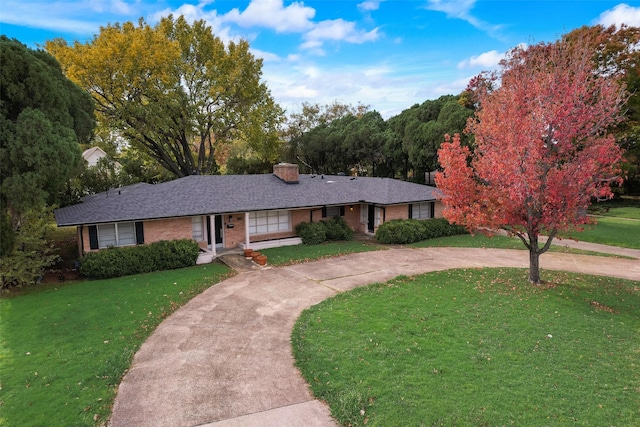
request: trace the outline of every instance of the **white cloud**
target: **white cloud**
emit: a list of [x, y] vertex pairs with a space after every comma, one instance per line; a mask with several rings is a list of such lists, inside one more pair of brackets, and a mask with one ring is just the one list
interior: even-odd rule
[[356, 29], [355, 23], [341, 19], [329, 20], [322, 21], [315, 25], [313, 29], [304, 35], [305, 42], [303, 43], [302, 48], [307, 49], [321, 47], [324, 41], [344, 41], [356, 44], [360, 44], [371, 41], [375, 41], [379, 38], [378, 27], [368, 32]]
[[397, 114], [416, 103], [421, 103], [428, 99], [434, 99], [442, 95], [459, 93], [468, 85], [469, 77], [449, 82], [448, 77], [452, 74], [451, 70], [443, 70], [437, 67], [434, 74], [422, 64], [408, 73], [404, 72], [398, 73], [396, 67], [384, 62], [366, 65], [360, 64], [330, 64], [310, 63], [291, 66], [290, 63], [275, 63], [265, 64], [264, 76], [273, 95], [283, 107], [290, 111], [297, 111], [303, 102], [329, 104], [335, 101], [355, 105], [360, 103], [378, 111], [385, 119]]
[[460, 19], [466, 21], [474, 27], [478, 29], [486, 32], [493, 37], [497, 37], [502, 27], [501, 25], [495, 25], [482, 21], [471, 14], [471, 11], [475, 5], [476, 0], [427, 0], [426, 9], [445, 13], [450, 18]]
[[279, 62], [282, 60], [281, 57], [276, 54], [269, 52], [264, 51], [253, 48], [250, 48], [251, 53], [255, 56], [254, 57], [263, 59], [264, 62]]
[[451, 94], [459, 94], [466, 89], [470, 80], [475, 76], [469, 76], [451, 81], [440, 81], [428, 86], [428, 90], [425, 94], [425, 99], [434, 99], [442, 95]]
[[364, 12], [378, 10], [380, 3], [383, 0], [365, 0], [365, 1], [357, 5], [357, 7], [360, 11]]
[[599, 24], [607, 27], [613, 25], [619, 26], [624, 23], [629, 26], [640, 26], [640, 7], [633, 7], [623, 3], [621, 3], [612, 8], [601, 13], [599, 17], [594, 22], [595, 24]]
[[133, 11], [129, 4], [128, 4], [124, 1], [119, 0], [115, 0], [111, 3], [114, 10], [115, 12], [120, 14], [127, 15], [131, 14]]
[[161, 18], [169, 16], [171, 14], [176, 17], [183, 15], [187, 22], [192, 22], [200, 20], [205, 20], [208, 24], [212, 26], [219, 21], [216, 10], [208, 12], [203, 9], [212, 2], [209, 1], [201, 1], [199, 4], [195, 5], [185, 3], [176, 9], [166, 9], [157, 12], [151, 15], [152, 22], [158, 22]]
[[0, 22], [4, 23], [81, 35], [96, 33], [100, 25], [104, 25], [102, 17], [87, 19], [86, 16], [93, 16], [96, 10], [101, 9], [105, 14], [131, 12], [126, 3], [120, 1], [106, 4], [89, 2], [83, 2], [70, 4], [66, 2], [28, 2], [3, 0], [0, 18]]
[[500, 53], [495, 50], [490, 50], [492, 51], [485, 52], [477, 56], [473, 56], [460, 62], [458, 65], [459, 69], [474, 67], [478, 67], [491, 68], [496, 67], [501, 60], [505, 57], [505, 53]]
[[294, 2], [285, 7], [282, 0], [252, 0], [245, 10], [241, 12], [236, 8], [223, 15], [224, 22], [231, 22], [243, 27], [253, 27], [255, 26], [273, 29], [278, 32], [302, 32], [312, 27], [312, 20], [315, 15], [315, 9], [306, 6], [302, 3]]
[[[205, 10], [205, 7], [212, 3], [212, 0], [201, 0], [197, 5], [187, 4], [183, 4], [176, 9], [165, 9], [151, 14], [149, 18], [149, 23], [153, 25], [158, 22], [164, 17], [172, 15], [176, 18], [182, 15], [188, 23], [201, 20], [205, 21], [207, 25], [211, 27], [213, 33], [226, 43], [233, 40], [237, 41], [240, 37], [233, 34], [230, 27], [224, 26], [221, 17], [215, 9], [210, 11]], [[245, 34], [242, 38], [249, 39], [250, 37]]]
[[133, 2], [124, 0], [84, 0], [71, 2], [65, 1], [48, 2], [48, 4], [52, 6], [66, 6], [67, 10], [64, 10], [63, 13], [68, 14], [70, 8], [75, 11], [82, 10], [86, 12], [89, 10], [102, 13], [110, 13], [122, 15], [135, 15], [137, 11], [138, 2], [134, 1]]
[[470, 15], [470, 12], [474, 7], [476, 0], [428, 0], [427, 9], [446, 13], [448, 15], [446, 16], [467, 20]]
[[17, 15], [3, 11], [2, 22], [7, 24], [20, 25], [33, 28], [43, 29], [71, 33], [81, 35], [96, 33], [99, 24], [92, 22], [88, 22], [71, 19], [65, 19], [43, 16], [31, 13], [27, 15]]

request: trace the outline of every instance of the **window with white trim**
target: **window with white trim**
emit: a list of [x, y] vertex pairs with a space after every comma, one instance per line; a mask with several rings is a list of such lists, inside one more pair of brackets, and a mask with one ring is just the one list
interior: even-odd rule
[[107, 224], [101, 224], [97, 226], [98, 247], [101, 249], [109, 247], [135, 245], [136, 243], [136, 231], [134, 222], [121, 222], [123, 223]]
[[360, 221], [363, 225], [364, 224], [368, 223], [368, 204], [361, 204], [360, 207]]
[[197, 241], [202, 241], [204, 240], [202, 216], [195, 216], [193, 217], [192, 218], [192, 238]]
[[416, 219], [431, 219], [433, 210], [433, 202], [425, 202], [421, 203], [416, 203], [412, 205], [411, 218]]
[[374, 225], [377, 227], [381, 225], [383, 221], [383, 209], [379, 207], [375, 207], [375, 216]]
[[250, 235], [265, 234], [289, 231], [291, 230], [290, 221], [290, 212], [285, 210], [278, 211], [271, 211], [249, 212], [249, 222], [248, 226]]

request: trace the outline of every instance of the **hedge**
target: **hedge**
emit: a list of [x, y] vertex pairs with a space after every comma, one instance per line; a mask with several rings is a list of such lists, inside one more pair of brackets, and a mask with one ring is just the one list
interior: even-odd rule
[[376, 239], [382, 243], [389, 244], [405, 244], [435, 238], [469, 233], [463, 226], [449, 224], [447, 220], [443, 218], [435, 218], [427, 220], [417, 220], [413, 219], [405, 220], [394, 220], [386, 222], [380, 225], [376, 232]]
[[86, 254], [80, 266], [80, 272], [85, 276], [92, 279], [103, 279], [156, 271], [174, 269], [195, 265], [199, 252], [198, 244], [190, 239], [168, 241], [161, 241], [143, 245], [126, 247], [114, 247]]
[[353, 231], [342, 217], [335, 217], [329, 220], [325, 220], [318, 222], [306, 222], [298, 224], [295, 229], [296, 233], [302, 240], [304, 244], [310, 245], [323, 243], [325, 241], [351, 240], [353, 236]]

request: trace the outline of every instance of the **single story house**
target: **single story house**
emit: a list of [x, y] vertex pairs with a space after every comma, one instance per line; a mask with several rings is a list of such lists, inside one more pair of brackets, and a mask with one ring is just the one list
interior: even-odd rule
[[299, 174], [298, 165], [281, 163], [274, 166], [274, 174], [190, 176], [159, 184], [141, 183], [85, 197], [81, 203], [55, 210], [57, 226], [77, 226], [79, 254], [114, 246], [126, 246], [165, 240], [189, 238], [198, 241], [202, 251], [200, 262], [207, 262], [216, 257], [216, 251], [227, 248], [245, 248], [260, 249], [270, 247], [297, 244], [302, 241], [295, 235], [295, 228], [300, 222], [318, 221], [340, 215], [358, 233], [374, 233], [379, 225], [388, 220], [409, 218], [426, 219], [441, 216], [442, 206], [436, 199], [436, 188], [389, 178]]

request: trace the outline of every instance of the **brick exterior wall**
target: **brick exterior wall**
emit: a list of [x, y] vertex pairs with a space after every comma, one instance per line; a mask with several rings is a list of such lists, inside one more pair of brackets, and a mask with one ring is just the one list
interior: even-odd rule
[[408, 204], [401, 205], [385, 206], [384, 222], [399, 219], [408, 219], [408, 215], [409, 209]]
[[[78, 227], [79, 231], [78, 235], [79, 234], [81, 234], [81, 242], [78, 243], [79, 247], [81, 247], [82, 251], [81, 255], [90, 251], [90, 245], [88, 227], [86, 226], [82, 226], [84, 227]], [[81, 233], [80, 231], [81, 228]]]
[[[163, 240], [192, 239], [192, 221], [191, 217], [176, 218], [144, 221], [144, 243], [150, 243]], [[309, 222], [311, 218], [316, 222], [329, 218], [322, 218], [322, 208], [291, 210], [291, 230], [286, 232], [250, 236], [250, 241], [252, 242], [295, 237], [295, 227], [302, 222]], [[245, 213], [223, 214], [223, 240], [225, 248], [233, 248], [237, 247], [245, 242]], [[357, 233], [366, 233], [367, 225], [360, 222], [362, 204], [354, 204], [345, 206], [345, 213], [344, 218], [348, 225]], [[408, 204], [385, 207], [384, 221], [389, 221], [395, 219], [408, 219]], [[79, 239], [78, 246], [84, 253], [91, 251], [90, 246], [88, 226], [78, 227], [78, 235]], [[435, 201], [435, 218], [442, 217], [443, 206], [441, 202]], [[203, 242], [197, 242], [202, 246], [206, 246], [206, 237]], [[212, 215], [211, 222], [214, 227], [214, 219]], [[228, 228], [228, 224], [233, 224], [233, 228]]]
[[151, 243], [163, 240], [192, 239], [192, 221], [191, 217], [183, 217], [181, 218], [177, 218], [157, 220], [144, 221], [144, 239], [145, 243]]
[[441, 201], [437, 201], [435, 202], [434, 211], [434, 216], [435, 218], [439, 218], [443, 217], [442, 211], [443, 213], [444, 206]]
[[[236, 213], [232, 214], [227, 214], [223, 215], [223, 231], [224, 235], [223, 242], [225, 248], [234, 248], [245, 242], [245, 213]], [[232, 224], [233, 228], [227, 227]]]
[[[366, 224], [361, 224], [360, 219], [361, 204], [354, 204], [352, 205], [345, 205], [345, 214], [344, 218], [348, 225], [357, 233], [364, 233], [366, 229]], [[350, 209], [353, 208], [353, 210]]]

